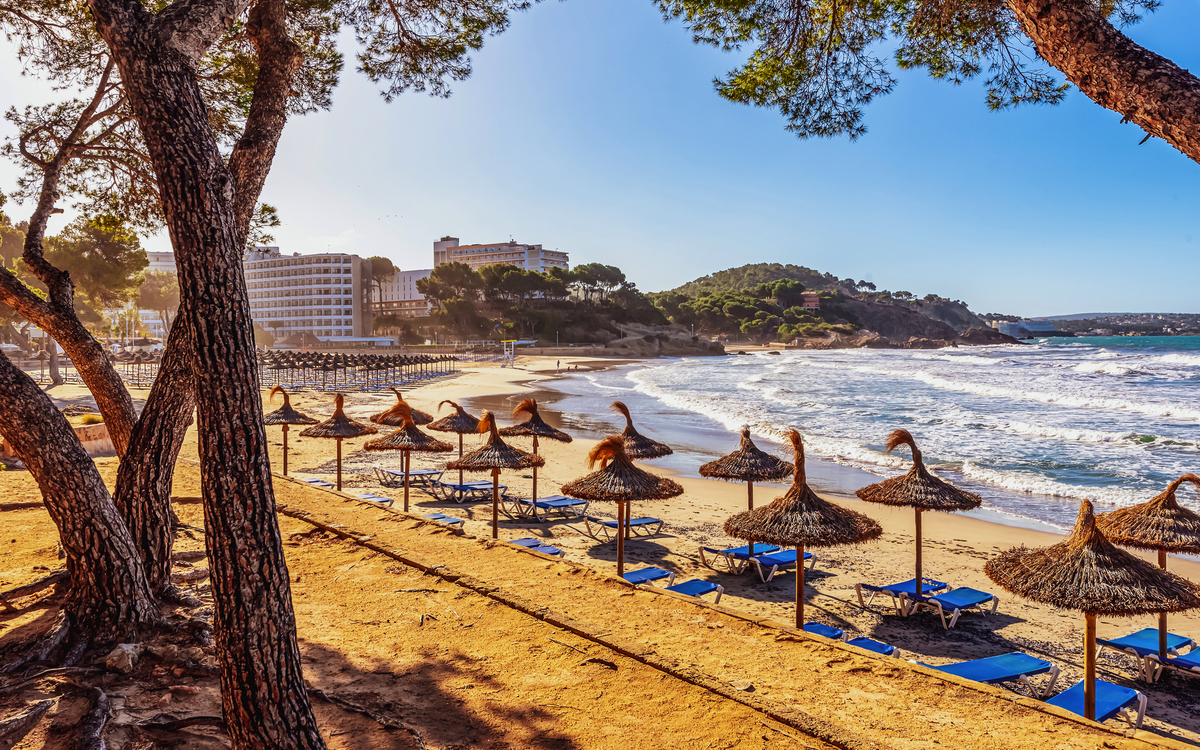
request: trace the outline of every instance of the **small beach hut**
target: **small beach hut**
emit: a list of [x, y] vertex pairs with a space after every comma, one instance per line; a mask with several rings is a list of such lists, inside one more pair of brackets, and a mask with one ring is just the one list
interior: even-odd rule
[[[521, 414], [526, 414], [530, 416], [526, 421], [499, 430], [499, 434], [504, 437], [515, 436], [532, 437], [532, 455], [538, 455], [539, 443], [539, 438], [545, 438], [565, 443], [572, 443], [572, 437], [566, 433], [549, 425], [540, 417], [536, 400], [531, 398], [521, 401], [511, 414], [514, 418]], [[532, 470], [532, 501], [538, 501], [537, 487], [538, 467], [534, 466]]]
[[625, 454], [628, 458], [648, 460], [667, 456], [672, 454], [673, 450], [665, 444], [643, 436], [634, 428], [628, 407], [622, 401], [614, 401], [610, 407], [625, 417], [627, 424], [621, 435], [624, 442]]
[[[1176, 490], [1185, 482], [1190, 482], [1200, 489], [1200, 475], [1186, 474], [1171, 482], [1167, 489], [1147, 502], [1098, 515], [1096, 519], [1097, 525], [1106, 538], [1118, 545], [1144, 550], [1157, 551], [1158, 566], [1165, 571], [1168, 553], [1200, 555], [1200, 515], [1179, 505], [1175, 497]], [[1167, 612], [1159, 612], [1159, 655], [1165, 660], [1167, 656]]]
[[485, 445], [466, 454], [459, 459], [448, 463], [446, 468], [470, 471], [491, 471], [493, 482], [492, 533], [493, 539], [498, 538], [499, 480], [501, 469], [522, 469], [544, 465], [544, 459], [509, 446], [500, 437], [494, 417], [489, 411], [484, 411], [478, 422], [478, 432], [490, 435]]
[[269, 401], [272, 401], [277, 393], [283, 395], [283, 405], [278, 409], [264, 415], [264, 425], [281, 425], [283, 433], [283, 475], [288, 476], [288, 439], [289, 425], [310, 425], [317, 424], [318, 420], [303, 414], [294, 409], [290, 404], [290, 396], [282, 387], [277, 385], [270, 392]]
[[[561, 491], [566, 495], [591, 502], [617, 502], [619, 526], [624, 524], [629, 512], [627, 507], [631, 501], [660, 500], [672, 498], [683, 494], [683, 487], [674, 481], [645, 471], [635, 466], [626, 453], [623, 438], [619, 436], [610, 436], [599, 442], [589, 453], [589, 470], [598, 462], [604, 464], [603, 468], [562, 486]], [[624, 534], [617, 533], [618, 576], [624, 576]]]
[[300, 433], [302, 437], [329, 438], [337, 440], [337, 470], [336, 489], [341, 492], [342, 486], [342, 440], [379, 432], [376, 427], [360, 423], [346, 416], [343, 409], [344, 403], [344, 395], [339, 393], [335, 399], [335, 413], [328, 419], [305, 430]]
[[407, 409], [413, 423], [418, 426], [429, 424], [434, 420], [433, 416], [421, 410], [413, 408], [406, 402], [398, 389], [394, 387], [390, 388], [397, 396], [397, 404], [387, 410], [373, 415], [369, 418], [370, 422], [387, 426], [400, 426], [404, 424], [405, 416], [400, 407]]
[[[466, 413], [464, 409], [455, 402], [448, 400], [444, 400], [437, 405], [439, 412], [443, 405], [450, 404], [455, 410], [455, 414], [449, 415], [428, 424], [427, 429], [437, 431], [458, 433], [459, 438], [459, 458], [463, 459], [463, 434], [477, 434], [479, 430], [479, 419]], [[463, 484], [463, 472], [459, 470], [459, 485]]]
[[915, 592], [917, 596], [922, 596], [922, 511], [934, 511], [953, 512], [973, 509], [979, 507], [982, 501], [981, 496], [957, 488], [928, 471], [923, 464], [921, 451], [917, 448], [914, 438], [907, 430], [899, 429], [889, 434], [885, 449], [888, 453], [902, 445], [909, 445], [913, 458], [913, 465], [907, 474], [859, 489], [855, 494], [862, 500], [891, 506], [912, 507], [915, 511]]
[[1083, 611], [1086, 620], [1085, 643], [1084, 716], [1095, 720], [1096, 615], [1125, 617], [1160, 612], [1175, 612], [1200, 607], [1200, 588], [1186, 580], [1152, 565], [1118, 548], [1104, 536], [1097, 526], [1092, 503], [1084, 499], [1073, 532], [1063, 541], [1047, 547], [1029, 549], [1022, 546], [1005, 551], [985, 564], [985, 572], [991, 580], [1013, 594], [1060, 609]]
[[[794, 450], [795, 461], [792, 485], [786, 494], [765, 506], [737, 514], [725, 522], [724, 531], [731, 537], [797, 548], [796, 607], [796, 628], [804, 628], [804, 547], [828, 547], [854, 544], [877, 538], [883, 533], [880, 524], [867, 516], [831, 503], [819, 497], [806, 483], [803, 442], [797, 430], [790, 430], [788, 436]], [[743, 443], [749, 441], [744, 432]]]
[[368, 441], [364, 446], [364, 450], [371, 451], [398, 450], [404, 452], [402, 457], [404, 472], [404, 511], [409, 512], [409, 479], [411, 452], [449, 452], [454, 449], [451, 445], [438, 440], [420, 431], [411, 416], [411, 410], [407, 403], [402, 400], [389, 411], [398, 411], [402, 420], [399, 428], [388, 435]]

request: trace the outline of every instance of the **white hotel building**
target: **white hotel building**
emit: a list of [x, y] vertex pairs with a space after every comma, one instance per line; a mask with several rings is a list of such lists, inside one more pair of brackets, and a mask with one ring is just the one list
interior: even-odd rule
[[248, 288], [253, 320], [278, 339], [283, 339], [305, 332], [325, 341], [377, 340], [373, 333], [370, 262], [355, 255], [334, 253], [306, 256], [281, 254], [278, 247], [258, 247], [243, 256], [243, 268]]
[[434, 267], [446, 263], [459, 262], [464, 263], [476, 270], [484, 266], [495, 264], [511, 264], [524, 269], [546, 273], [553, 267], [569, 269], [569, 258], [567, 253], [554, 250], [546, 250], [540, 245], [529, 245], [513, 242], [470, 245], [461, 246], [458, 238], [446, 236], [434, 242]]
[[372, 304], [375, 315], [394, 315], [400, 317], [428, 317], [432, 307], [431, 303], [417, 290], [416, 283], [420, 279], [429, 277], [433, 269], [419, 269], [421, 270], [402, 271], [398, 270], [391, 278], [383, 281], [373, 291]]

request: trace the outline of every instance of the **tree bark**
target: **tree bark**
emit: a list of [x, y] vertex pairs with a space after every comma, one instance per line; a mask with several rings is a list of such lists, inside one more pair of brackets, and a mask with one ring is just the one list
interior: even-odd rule
[[63, 384], [64, 382], [61, 372], [58, 352], [54, 342], [51, 341], [48, 354], [48, 366], [49, 374], [52, 386], [58, 386]]
[[1164, 139], [1194, 161], [1200, 162], [1200, 79], [1167, 59], [1138, 45], [1110, 24], [1097, 5], [1085, 0], [1006, 0], [1025, 32], [1033, 42], [1040, 56], [1061, 72], [1087, 96], [1100, 105], [1120, 113], [1149, 133]]
[[64, 606], [72, 628], [96, 643], [108, 643], [126, 639], [144, 625], [157, 623], [161, 616], [154, 602], [133, 542], [92, 460], [85, 453], [68, 422], [44, 392], [6, 358], [0, 357], [0, 415], [0, 430], [31, 472], [44, 496], [46, 507], [58, 529], [71, 578], [71, 589]]
[[[176, 254], [182, 304], [176, 325], [186, 325], [196, 341], [191, 362], [196, 381], [207, 551], [212, 573], [215, 637], [220, 660], [223, 709], [234, 748], [324, 748], [303, 683], [289, 583], [276, 516], [248, 297], [241, 269], [242, 246], [237, 225], [235, 179], [217, 148], [197, 83], [196, 60], [220, 30], [216, 25], [237, 16], [241, 8], [221, 0], [181, 0], [156, 17], [131, 0], [89, 0], [99, 31], [114, 54], [160, 183], [164, 214]], [[286, 110], [286, 94], [273, 93], [267, 107]], [[282, 13], [282, 0], [269, 1]]]
[[140, 553], [150, 587], [157, 595], [166, 592], [171, 588], [171, 555], [174, 538], [170, 499], [173, 474], [179, 452], [195, 407], [195, 385], [190, 362], [193, 341], [186, 326], [181, 325], [171, 328], [158, 374], [141, 415], [132, 432], [127, 457], [119, 465], [114, 500]]

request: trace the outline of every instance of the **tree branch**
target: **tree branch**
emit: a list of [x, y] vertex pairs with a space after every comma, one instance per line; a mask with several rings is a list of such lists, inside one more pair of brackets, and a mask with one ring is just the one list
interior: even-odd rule
[[209, 47], [219, 39], [232, 25], [235, 19], [239, 16], [252, 4], [252, 0], [177, 0], [156, 16], [154, 25], [168, 46], [176, 50], [194, 63], [200, 60]]

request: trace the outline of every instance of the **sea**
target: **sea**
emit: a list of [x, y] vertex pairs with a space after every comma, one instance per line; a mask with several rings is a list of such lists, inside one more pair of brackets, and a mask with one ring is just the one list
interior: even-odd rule
[[[1100, 511], [1147, 501], [1182, 473], [1200, 473], [1200, 336], [1048, 338], [1022, 345], [931, 350], [858, 350], [759, 352], [746, 356], [668, 359], [575, 374], [551, 382], [550, 406], [568, 428], [593, 436], [609, 434], [624, 421], [607, 408], [611, 400], [623, 400], [632, 410], [639, 430], [676, 448], [675, 455], [654, 463], [693, 476], [701, 463], [736, 448], [738, 430], [748, 425], [761, 446], [788, 458], [780, 440], [788, 427], [798, 428], [804, 438], [815, 488], [839, 494], [905, 471], [912, 464], [906, 447], [885, 455], [883, 444], [889, 431], [902, 427], [914, 434], [927, 465], [949, 481], [982, 495], [985, 504], [975, 515], [1001, 522], [1049, 530], [1069, 529], [1084, 497], [1092, 500]], [[1200, 512], [1196, 491], [1189, 484], [1176, 495], [1182, 504]]]

